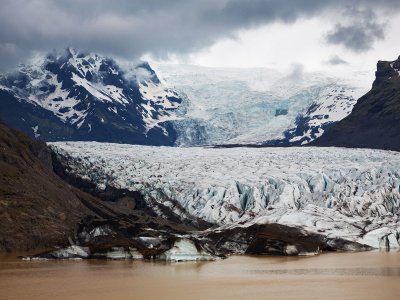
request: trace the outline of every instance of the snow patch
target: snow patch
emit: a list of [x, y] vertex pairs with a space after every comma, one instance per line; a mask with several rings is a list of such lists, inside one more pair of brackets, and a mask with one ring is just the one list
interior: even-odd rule
[[40, 137], [40, 134], [38, 132], [39, 126], [37, 125], [33, 127], [31, 127], [33, 131], [34, 135], [34, 136], [36, 139]]

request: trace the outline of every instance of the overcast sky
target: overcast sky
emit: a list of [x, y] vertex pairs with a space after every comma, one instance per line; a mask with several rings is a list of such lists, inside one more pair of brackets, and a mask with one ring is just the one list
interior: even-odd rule
[[126, 0], [113, 1], [99, 0], [0, 0], [0, 69], [6, 70], [25, 60], [35, 52], [48, 52], [54, 49], [63, 49], [70, 46], [87, 51], [92, 51], [129, 61], [134, 61], [140, 58], [178, 63], [186, 63], [210, 66], [235, 67], [260, 67], [288, 69], [301, 65], [306, 71], [331, 70], [344, 71], [375, 68], [376, 60], [392, 60], [400, 56], [400, 0], [394, 0], [253, 0], [144, 0], [140, 1]]

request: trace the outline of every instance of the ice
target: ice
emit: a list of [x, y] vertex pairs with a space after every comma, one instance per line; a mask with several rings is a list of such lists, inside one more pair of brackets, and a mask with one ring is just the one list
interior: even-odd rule
[[[360, 241], [373, 247], [380, 247], [376, 239], [371, 237], [374, 230], [385, 227], [390, 228], [395, 236], [399, 227], [400, 201], [400, 153], [382, 150], [360, 149], [303, 147], [281, 148], [192, 148], [156, 147], [88, 142], [59, 142], [50, 144], [66, 168], [66, 172], [78, 176], [95, 184], [101, 189], [111, 187], [140, 192], [147, 203], [159, 214], [163, 216], [163, 207], [167, 210], [171, 210], [183, 219], [196, 217], [220, 226], [235, 224], [268, 223], [279, 223], [284, 225], [300, 227], [312, 232], [321, 232], [332, 238], [345, 238], [352, 241]], [[382, 237], [388, 233], [377, 231], [376, 236]]]
[[182, 261], [208, 261], [215, 260], [215, 257], [204, 251], [197, 249], [195, 245], [192, 240], [186, 239], [182, 239], [176, 241], [171, 249], [168, 250], [161, 254], [157, 257], [159, 260], [163, 260], [175, 262]]
[[[353, 80], [348, 84], [346, 79], [324, 74], [312, 73], [304, 73], [302, 79], [294, 80], [278, 70], [260, 68], [250, 69], [243, 69], [211, 68], [183, 65], [155, 65], [156, 70], [166, 83], [187, 96], [181, 108], [182, 118], [174, 123], [178, 136], [177, 145], [196, 145], [246, 143], [260, 143], [270, 140], [282, 138], [285, 131], [294, 127], [296, 119], [299, 115], [304, 115], [311, 106], [315, 104], [319, 107], [309, 117], [316, 121], [316, 116], [321, 116], [319, 123], [327, 124], [341, 119], [348, 115], [358, 97], [368, 91], [369, 87]], [[286, 114], [277, 114], [277, 111], [286, 111]]]
[[90, 248], [73, 245], [69, 246], [69, 247], [58, 250], [56, 250], [50, 253], [50, 256], [53, 258], [63, 259], [86, 258], [89, 256], [90, 252], [89, 253], [89, 249]]
[[100, 258], [104, 258], [114, 260], [141, 260], [143, 259], [143, 255], [135, 248], [127, 247], [129, 248], [116, 246], [115, 247], [111, 247], [108, 251], [104, 252], [96, 253], [92, 253], [91, 257]]
[[369, 232], [359, 240], [360, 243], [367, 244], [373, 246], [374, 248], [387, 249], [387, 250], [392, 249], [400, 248], [398, 239], [400, 228], [400, 226], [396, 228], [383, 227]]

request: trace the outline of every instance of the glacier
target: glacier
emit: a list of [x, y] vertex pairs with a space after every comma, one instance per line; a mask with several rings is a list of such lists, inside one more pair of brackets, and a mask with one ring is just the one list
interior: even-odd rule
[[302, 147], [278, 148], [223, 148], [201, 147], [180, 148], [176, 147], [158, 147], [90, 142], [55, 142], [50, 145], [67, 174], [78, 177], [93, 184], [100, 190], [110, 188], [139, 192], [148, 205], [160, 216], [170, 211], [184, 219], [198, 218], [215, 225], [213, 230], [225, 231], [240, 227], [244, 230], [256, 225], [277, 224], [299, 228], [325, 237], [327, 244], [332, 243], [332, 247], [347, 250], [356, 250], [351, 243], [338, 247], [336, 239], [342, 239], [371, 247], [390, 249], [399, 247], [400, 225], [400, 153], [382, 150]]
[[370, 89], [370, 79], [363, 74], [327, 74], [303, 72], [299, 78], [278, 70], [263, 68], [211, 68], [187, 65], [155, 64], [153, 66], [165, 84], [174, 88], [183, 100], [177, 112], [181, 118], [173, 121], [174, 127], [179, 134], [175, 144], [181, 146], [227, 144], [285, 144], [298, 145], [305, 144], [322, 135], [328, 126], [349, 115], [357, 99]]

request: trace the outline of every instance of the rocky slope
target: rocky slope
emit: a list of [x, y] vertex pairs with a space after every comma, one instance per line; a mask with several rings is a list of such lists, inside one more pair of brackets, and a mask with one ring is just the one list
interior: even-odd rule
[[162, 84], [150, 66], [146, 63], [124, 69], [111, 59], [92, 53], [81, 53], [69, 48], [63, 55], [53, 54], [38, 57], [29, 64], [20, 66], [15, 73], [0, 76], [0, 119], [12, 127], [17, 128], [36, 138], [46, 141], [69, 140], [89, 140], [139, 144], [172, 145], [176, 138], [176, 133], [172, 126], [170, 121], [176, 119], [175, 111], [182, 101], [176, 93]]
[[49, 247], [55, 244], [65, 244], [69, 235], [73, 236], [80, 219], [89, 212], [81, 202], [80, 198], [91, 198], [74, 188], [66, 184], [57, 176], [52, 171], [50, 151], [44, 143], [33, 140], [21, 132], [9, 128], [0, 123], [0, 251], [9, 250], [24, 250], [43, 247]]
[[376, 78], [372, 85], [372, 89], [358, 100], [351, 114], [331, 127], [325, 134], [315, 141], [314, 145], [327, 146], [362, 147], [383, 149], [400, 150], [400, 58], [394, 61], [379, 61], [377, 65]]

